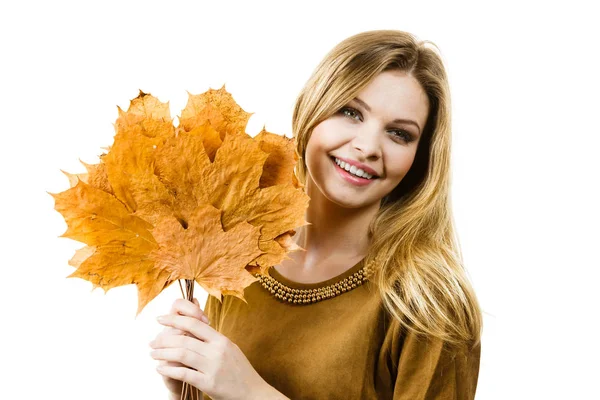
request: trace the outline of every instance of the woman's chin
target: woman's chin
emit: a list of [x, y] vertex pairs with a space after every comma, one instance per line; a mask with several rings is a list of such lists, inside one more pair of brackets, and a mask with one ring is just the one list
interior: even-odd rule
[[368, 206], [374, 203], [374, 202], [379, 203], [380, 199], [366, 198], [362, 196], [358, 196], [352, 193], [344, 193], [344, 191], [337, 190], [334, 192], [327, 193], [325, 197], [331, 202], [336, 204], [341, 207], [346, 208], [350, 208], [354, 209], [361, 208]]

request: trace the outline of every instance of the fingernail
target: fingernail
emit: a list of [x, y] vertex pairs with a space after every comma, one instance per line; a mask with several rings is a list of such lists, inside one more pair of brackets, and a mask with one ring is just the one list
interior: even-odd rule
[[163, 316], [159, 316], [156, 318], [158, 322], [163, 322], [167, 319]]
[[207, 318], [204, 314], [201, 318], [201, 320], [205, 322], [207, 324], [209, 324], [209, 321], [208, 316]]

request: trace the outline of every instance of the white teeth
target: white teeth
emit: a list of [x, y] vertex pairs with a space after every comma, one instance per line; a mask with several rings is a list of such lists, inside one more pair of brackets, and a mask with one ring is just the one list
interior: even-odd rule
[[361, 169], [357, 169], [356, 167], [352, 165], [352, 166], [336, 158], [335, 157], [335, 161], [339, 166], [347, 171], [352, 174], [366, 179], [372, 179], [372, 175], [367, 173]]

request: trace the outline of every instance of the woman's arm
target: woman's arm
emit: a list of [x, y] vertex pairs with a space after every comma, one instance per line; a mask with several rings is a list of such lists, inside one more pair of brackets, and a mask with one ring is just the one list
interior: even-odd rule
[[418, 398], [428, 400], [474, 400], [478, 378], [480, 361], [481, 343], [475, 345], [451, 346], [437, 339], [427, 339], [409, 334], [403, 344], [399, 360], [397, 377], [394, 389], [394, 400], [406, 400]]

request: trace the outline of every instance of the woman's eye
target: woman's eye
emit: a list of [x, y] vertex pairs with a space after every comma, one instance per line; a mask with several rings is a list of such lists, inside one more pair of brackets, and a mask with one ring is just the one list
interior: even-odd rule
[[414, 140], [411, 134], [406, 131], [402, 130], [393, 130], [389, 132], [395, 132], [399, 134], [393, 134], [391, 135], [395, 138], [402, 140], [407, 143], [408, 143]]
[[[397, 141], [402, 141], [406, 143], [412, 142], [414, 139], [412, 135], [407, 131], [399, 129], [397, 130], [391, 130], [393, 139]], [[362, 120], [361, 117], [362, 117], [359, 111], [353, 108], [349, 107], [343, 107], [340, 111], [340, 113], [351, 118], [355, 120]]]
[[360, 113], [356, 110], [352, 108], [348, 107], [345, 107], [340, 110], [343, 114], [349, 116], [350, 118], [357, 119], [354, 117], [359, 117], [358, 119], [360, 120]]

